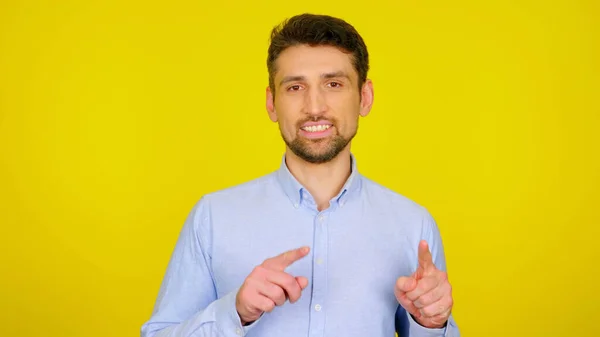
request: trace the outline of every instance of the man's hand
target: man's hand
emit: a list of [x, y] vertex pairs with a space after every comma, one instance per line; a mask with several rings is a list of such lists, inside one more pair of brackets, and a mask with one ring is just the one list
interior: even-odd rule
[[422, 240], [419, 244], [418, 251], [418, 267], [415, 273], [408, 277], [399, 277], [396, 283], [395, 290], [395, 294], [398, 301], [407, 312], [411, 314], [418, 323], [427, 328], [440, 328], [444, 327], [451, 313], [453, 303], [451, 286], [448, 280], [446, 273], [436, 268], [434, 264], [426, 241]]
[[300, 298], [302, 290], [308, 285], [308, 280], [304, 277], [296, 277], [284, 272], [286, 268], [296, 261], [307, 255], [309, 251], [309, 247], [302, 247], [265, 260], [262, 264], [256, 267], [245, 280], [236, 296], [236, 308], [243, 325], [255, 321], [265, 312], [271, 312], [275, 306], [282, 306], [288, 298], [290, 303], [294, 303]]

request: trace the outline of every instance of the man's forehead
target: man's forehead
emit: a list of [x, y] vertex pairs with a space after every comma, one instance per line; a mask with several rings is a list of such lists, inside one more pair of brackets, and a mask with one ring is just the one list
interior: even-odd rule
[[325, 46], [310, 47], [302, 45], [288, 48], [281, 53], [275, 63], [277, 72], [275, 77], [280, 79], [289, 76], [320, 77], [329, 74], [337, 73], [341, 75], [345, 75], [351, 78], [357, 76], [352, 63], [352, 55], [341, 51], [335, 47]]

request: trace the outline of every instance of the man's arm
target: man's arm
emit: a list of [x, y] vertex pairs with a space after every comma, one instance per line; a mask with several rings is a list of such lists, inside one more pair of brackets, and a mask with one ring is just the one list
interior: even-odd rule
[[151, 318], [141, 328], [141, 337], [186, 337], [190, 336], [199, 337], [217, 336], [234, 337], [243, 336], [256, 322], [247, 326], [242, 326], [236, 307], [236, 299], [237, 289], [221, 298], [217, 298], [210, 265], [210, 257], [208, 253], [211, 245], [209, 232], [210, 213], [206, 198], [202, 198], [194, 207], [188, 216], [181, 231], [164, 276]]
[[[399, 304], [396, 314], [396, 331], [399, 337], [460, 337], [460, 332], [452, 314], [448, 318], [443, 328], [429, 328], [422, 325], [408, 312]], [[422, 235], [422, 239], [427, 242], [431, 252], [431, 259], [436, 269], [447, 273], [445, 254], [440, 233], [436, 223], [428, 211], [424, 209], [424, 214]]]

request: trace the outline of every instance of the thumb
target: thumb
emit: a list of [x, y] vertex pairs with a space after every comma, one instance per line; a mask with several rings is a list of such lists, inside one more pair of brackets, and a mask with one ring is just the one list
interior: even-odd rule
[[308, 285], [308, 279], [305, 277], [299, 276], [301, 277], [295, 277], [302, 290], [304, 290]]
[[411, 276], [407, 277], [403, 276], [397, 279], [396, 285], [396, 289], [401, 292], [407, 292], [411, 291], [417, 286], [417, 282], [415, 278]]

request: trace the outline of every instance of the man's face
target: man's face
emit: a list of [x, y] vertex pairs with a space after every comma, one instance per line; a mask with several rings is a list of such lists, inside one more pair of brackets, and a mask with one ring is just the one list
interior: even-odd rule
[[331, 160], [348, 147], [357, 131], [359, 116], [366, 116], [370, 110], [373, 97], [372, 84], [368, 80], [359, 91], [358, 82], [358, 75], [351, 62], [351, 54], [344, 53], [334, 47], [326, 46], [313, 47], [301, 45], [288, 48], [282, 52], [276, 62], [277, 71], [274, 78], [275, 94], [267, 87], [267, 108], [271, 120], [278, 122], [281, 134], [288, 148], [299, 157], [311, 163], [323, 163]]

